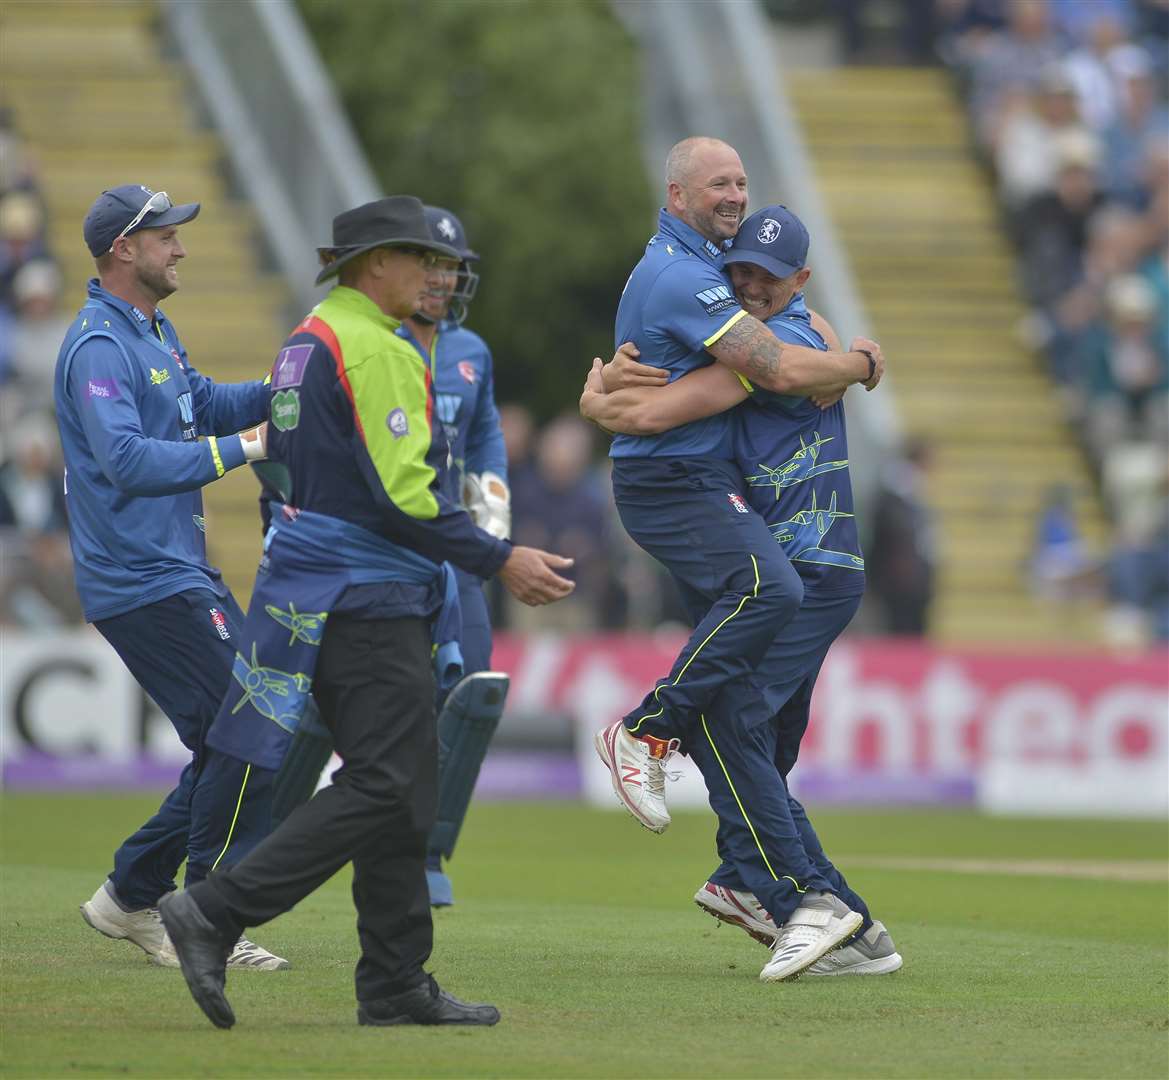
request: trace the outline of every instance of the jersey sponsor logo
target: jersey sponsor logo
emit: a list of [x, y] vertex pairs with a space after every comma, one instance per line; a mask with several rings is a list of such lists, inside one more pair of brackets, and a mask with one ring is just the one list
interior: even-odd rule
[[699, 301], [708, 315], [713, 315], [737, 306], [737, 302], [734, 297], [729, 286], [720, 285], [695, 294], [695, 298]]
[[295, 389], [279, 390], [272, 396], [270, 414], [271, 422], [279, 431], [286, 432], [294, 429], [299, 425], [300, 413], [300, 402], [299, 391]]
[[116, 382], [112, 379], [89, 379], [87, 389], [87, 396], [91, 399], [117, 399], [121, 396]]
[[184, 441], [194, 441], [197, 437], [197, 432], [195, 427], [192, 396], [189, 390], [178, 395], [176, 401], [180, 418], [180, 432]]
[[704, 249], [713, 257], [721, 257], [724, 253], [723, 249], [709, 240], [704, 240]]
[[478, 373], [471, 362], [466, 360], [458, 362], [457, 367], [458, 371], [467, 382], [473, 385], [478, 380]]
[[301, 385], [307, 364], [313, 348], [313, 344], [303, 344], [287, 347], [280, 352], [273, 367], [271, 384], [274, 389], [284, 389]]
[[389, 430], [395, 439], [401, 438], [409, 433], [408, 417], [402, 408], [395, 408], [386, 416], [386, 425]]
[[461, 403], [461, 398], [455, 394], [437, 393], [435, 397], [435, 411], [440, 421], [446, 425], [455, 424]]
[[140, 309], [131, 304], [130, 309], [132, 315], [140, 324], [144, 324], [151, 320]]
[[771, 218], [766, 218], [762, 223], [758, 231], [757, 236], [759, 242], [765, 244], [771, 244], [779, 237], [782, 228], [782, 224]]
[[728, 493], [727, 497], [736, 512], [744, 514], [749, 513], [749, 509], [742, 497], [735, 493]]
[[179, 352], [172, 346], [170, 350], [172, 356], [180, 370], [185, 370], [185, 366]]
[[225, 641], [230, 640], [230, 633], [226, 623], [226, 619], [219, 609], [214, 607], [209, 609], [211, 620], [221, 640]]
[[169, 369], [165, 368], [158, 370], [152, 367], [150, 369], [150, 379], [152, 384], [157, 386], [169, 381], [170, 377]]

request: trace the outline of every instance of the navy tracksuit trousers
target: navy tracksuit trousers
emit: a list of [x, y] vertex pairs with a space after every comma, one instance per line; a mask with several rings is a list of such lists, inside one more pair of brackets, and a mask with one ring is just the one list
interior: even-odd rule
[[864, 916], [863, 930], [872, 924], [867, 907], [827, 858], [803, 807], [789, 793], [786, 779], [798, 756], [815, 680], [829, 647], [855, 614], [860, 596], [805, 598], [802, 581], [763, 520], [742, 498], [740, 470], [730, 461], [669, 458], [618, 458], [613, 461], [613, 492], [622, 523], [636, 542], [665, 566], [677, 582], [696, 627], [670, 672], [624, 721], [633, 734], [681, 739], [681, 747], [701, 769], [719, 825], [716, 841], [721, 864], [709, 880], [731, 888], [753, 892], [778, 923], [786, 921], [806, 891], [830, 891]]
[[803, 597], [803, 584], [761, 516], [750, 508], [741, 494], [742, 478], [730, 460], [667, 458], [616, 458], [613, 462], [613, 490], [619, 515], [630, 536], [669, 570], [687, 597], [700, 596], [705, 603], [695, 629], [669, 673], [624, 720], [632, 734], [681, 739], [684, 751], [689, 752], [690, 719], [706, 709], [724, 687], [754, 672], [782, 627], [796, 615]]
[[177, 872], [185, 857], [187, 886], [206, 877], [214, 865], [227, 866], [252, 848], [270, 830], [273, 774], [205, 747], [205, 737], [231, 681], [236, 639], [245, 617], [230, 594], [221, 599], [209, 590], [195, 588], [95, 624], [142, 687], [166, 714], [192, 758], [156, 813], [118, 848], [110, 877], [120, 901], [131, 910], [155, 906], [162, 895], [174, 889]]
[[786, 779], [797, 759], [801, 740], [807, 727], [814, 684], [828, 649], [856, 612], [861, 597], [807, 597], [800, 611], [776, 639], [754, 675], [726, 687], [707, 712], [700, 714], [686, 746], [706, 781], [710, 803], [719, 820], [716, 842], [721, 863], [710, 879], [717, 884], [754, 893], [778, 924], [787, 920], [807, 890], [832, 892], [865, 918], [862, 931], [872, 925], [867, 906], [828, 859], [802, 805], [789, 792]]

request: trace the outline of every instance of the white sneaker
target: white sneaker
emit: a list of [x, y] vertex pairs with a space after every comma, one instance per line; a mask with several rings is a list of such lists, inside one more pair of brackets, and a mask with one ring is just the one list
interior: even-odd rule
[[92, 928], [110, 938], [129, 940], [153, 957], [165, 946], [169, 944], [157, 906], [133, 911], [126, 911], [118, 904], [112, 883], [107, 879], [99, 888], [90, 900], [79, 906], [82, 917]]
[[874, 920], [872, 926], [860, 937], [822, 957], [807, 969], [807, 975], [878, 975], [891, 973], [901, 968], [904, 961], [896, 949], [886, 928], [880, 921]]
[[[240, 937], [227, 959], [226, 964], [227, 969], [242, 969], [272, 971], [289, 969], [292, 965], [285, 959], [277, 956], [244, 937]], [[181, 966], [173, 946], [167, 936], [160, 951], [151, 958], [151, 962], [161, 967], [180, 968]]]
[[609, 770], [613, 788], [623, 806], [646, 828], [657, 833], [664, 832], [671, 820], [665, 804], [664, 788], [667, 776], [672, 779], [678, 774], [667, 773], [665, 765], [678, 749], [679, 739], [664, 740], [651, 736], [635, 737], [629, 733], [621, 720], [597, 733], [594, 740], [598, 754]]
[[226, 961], [226, 969], [246, 969], [268, 971], [285, 970], [291, 967], [289, 961], [274, 954], [244, 937], [240, 937]]
[[757, 941], [771, 948], [779, 931], [770, 915], [751, 892], [735, 890], [708, 882], [695, 893], [694, 901], [700, 908], [721, 921], [741, 928]]
[[863, 917], [832, 894], [821, 892], [805, 899], [782, 926], [774, 946], [772, 959], [765, 965], [760, 974], [760, 981], [780, 981], [799, 974], [856, 932], [863, 922]]

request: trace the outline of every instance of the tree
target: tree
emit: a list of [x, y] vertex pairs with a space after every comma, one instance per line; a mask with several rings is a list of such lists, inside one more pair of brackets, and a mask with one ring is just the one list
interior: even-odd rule
[[607, 4], [580, 0], [409, 0], [357, 4], [331, 0], [299, 0], [303, 14], [386, 193], [408, 192], [454, 211], [464, 220], [471, 246], [482, 254], [482, 281], [467, 324], [487, 339], [495, 356], [498, 399], [522, 401], [543, 419], [574, 405], [590, 357], [611, 354], [614, 313], [625, 281], [653, 228], [653, 206], [638, 142], [640, 99], [636, 49]]

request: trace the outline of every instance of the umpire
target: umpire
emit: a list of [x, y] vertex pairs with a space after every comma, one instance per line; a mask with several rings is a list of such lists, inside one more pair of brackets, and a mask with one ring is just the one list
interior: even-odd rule
[[231, 1027], [235, 1018], [225, 995], [225, 958], [241, 932], [289, 910], [348, 862], [353, 862], [353, 890], [361, 952], [356, 979], [359, 1024], [496, 1024], [500, 1015], [493, 1006], [468, 1004], [447, 993], [423, 970], [434, 937], [423, 862], [436, 808], [437, 758], [432, 657], [443, 655], [432, 640], [454, 590], [443, 560], [479, 577], [498, 576], [517, 599], [536, 606], [567, 596], [573, 584], [554, 572], [572, 561], [491, 537], [441, 493], [448, 452], [442, 428], [433, 421], [429, 372], [419, 353], [393, 331], [420, 306], [423, 293], [455, 250], [432, 238], [419, 199], [396, 195], [360, 206], [333, 219], [333, 245], [321, 250], [320, 283], [338, 275], [339, 283], [294, 331], [273, 365], [270, 456], [289, 468], [291, 505], [275, 509], [234, 675], [242, 691], [229, 693], [209, 738], [221, 749], [270, 768], [285, 748], [310, 689], [344, 764], [332, 780], [237, 865], [165, 900], [160, 909], [193, 997], [215, 1026]]

